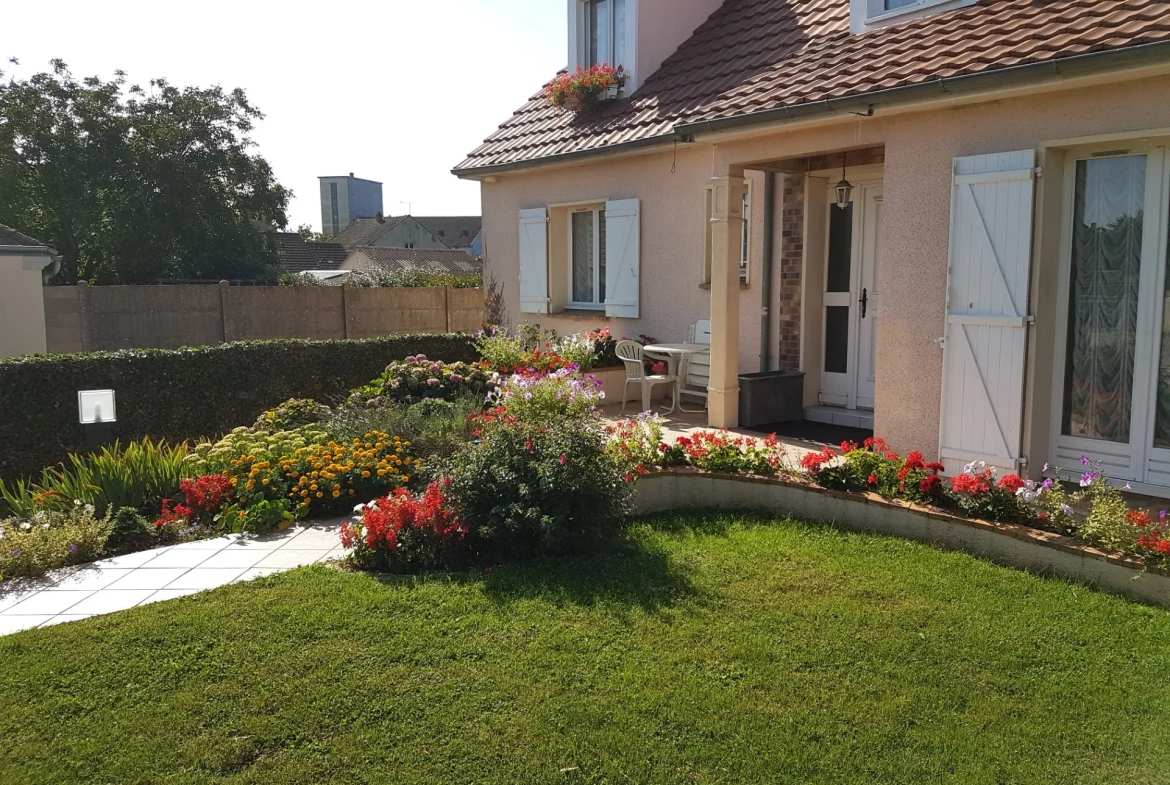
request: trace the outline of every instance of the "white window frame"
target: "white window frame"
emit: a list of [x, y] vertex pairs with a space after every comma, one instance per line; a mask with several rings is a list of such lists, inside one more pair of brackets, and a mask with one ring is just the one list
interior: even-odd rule
[[[1050, 464], [1066, 471], [1079, 471], [1081, 454], [1102, 464], [1106, 474], [1114, 481], [1130, 481], [1136, 491], [1159, 496], [1170, 495], [1167, 484], [1149, 481], [1152, 475], [1166, 475], [1170, 468], [1170, 449], [1153, 446], [1162, 319], [1163, 291], [1166, 272], [1168, 233], [1170, 229], [1170, 166], [1167, 159], [1167, 140], [1133, 139], [1129, 145], [1123, 140], [1072, 149], [1066, 155], [1064, 177], [1052, 395], [1054, 403], [1050, 423]], [[1075, 204], [1075, 171], [1078, 161], [1115, 155], [1147, 155], [1147, 191], [1137, 324], [1153, 326], [1149, 333], [1139, 331], [1135, 342], [1133, 391], [1129, 443], [1119, 443], [1062, 434], [1065, 387], [1073, 224]]]
[[901, 22], [908, 19], [976, 4], [977, 0], [919, 0], [907, 6], [886, 10], [886, 0], [851, 0], [851, 33], [861, 33], [884, 26]]
[[[740, 274], [739, 281], [741, 286], [748, 286], [750, 282], [750, 268], [753, 250], [751, 227], [752, 181], [745, 178], [743, 200], [743, 221], [741, 229], [740, 260]], [[709, 287], [711, 283], [712, 271], [711, 221], [714, 202], [714, 186], [706, 186], [704, 192], [704, 243], [703, 264], [701, 272], [700, 286]]]
[[[601, 237], [601, 215], [605, 210], [605, 203], [601, 202], [572, 208], [568, 213], [567, 240], [567, 278], [566, 307], [571, 309], [594, 310], [605, 311], [605, 289], [600, 279], [601, 256], [606, 252]], [[593, 217], [592, 225], [593, 239], [593, 256], [592, 265], [594, 302], [581, 302], [573, 299], [573, 256], [574, 252], [573, 233], [575, 224], [574, 216], [583, 213], [591, 213]]]
[[[593, 0], [568, 0], [568, 30], [569, 72], [574, 71], [578, 67], [587, 68], [591, 66], [589, 59], [590, 44], [589, 11], [587, 4]], [[635, 89], [638, 83], [636, 73], [637, 51], [637, 12], [638, 0], [625, 0], [625, 11], [623, 23], [625, 27], [625, 49], [623, 62], [613, 62], [613, 38], [611, 34], [610, 66], [622, 66], [626, 81], [625, 87], [618, 93], [623, 96]], [[611, 1], [610, 9], [611, 19], [611, 31], [615, 22], [614, 15], [614, 6]]]

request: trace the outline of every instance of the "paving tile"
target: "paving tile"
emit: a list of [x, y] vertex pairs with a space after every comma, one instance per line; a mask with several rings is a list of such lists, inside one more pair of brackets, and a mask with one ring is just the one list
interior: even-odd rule
[[38, 626], [43, 627], [47, 627], [62, 623], [90, 618], [93, 614], [58, 614]]
[[154, 593], [151, 589], [120, 590], [114, 589], [106, 589], [96, 593], [69, 609], [70, 615], [79, 614], [98, 615], [123, 610], [137, 605]]
[[299, 549], [281, 549], [269, 555], [255, 565], [258, 568], [266, 568], [289, 569], [314, 563], [329, 550], [322, 548], [317, 550]]
[[5, 635], [36, 627], [54, 618], [54, 615], [40, 615], [12, 616], [0, 614], [0, 635]]
[[218, 537], [209, 539], [196, 540], [175, 545], [170, 547], [170, 551], [219, 551], [231, 544], [235, 540], [224, 537]]
[[200, 568], [190, 570], [164, 588], [171, 589], [209, 589], [228, 584], [241, 575], [244, 570], [239, 568], [223, 569]]
[[106, 568], [99, 562], [60, 576], [55, 582], [46, 587], [45, 591], [74, 590], [95, 590], [102, 589], [125, 577], [129, 574], [138, 571], [127, 568]]
[[235, 551], [236, 550], [268, 552], [275, 550], [287, 544], [298, 532], [281, 532], [273, 535], [264, 535], [260, 537], [250, 537], [235, 539], [224, 551]]
[[139, 604], [141, 605], [150, 604], [156, 602], [169, 600], [197, 593], [201, 590], [193, 588], [189, 589], [163, 589], [155, 592]]
[[210, 557], [214, 552], [203, 550], [181, 550], [171, 549], [143, 565], [142, 569], [194, 568]]
[[94, 564], [102, 567], [121, 568], [136, 568], [142, 566], [170, 550], [170, 546], [131, 553], [103, 560]]
[[303, 532], [282, 547], [281, 550], [298, 549], [296, 550], [311, 549], [329, 550], [339, 544], [339, 535], [336, 530], [330, 531], [310, 529]]
[[66, 611], [94, 593], [90, 590], [62, 590], [60, 591], [42, 591], [35, 594], [5, 611], [2, 615], [55, 615]]
[[42, 584], [38, 583], [34, 585], [26, 584], [5, 586], [0, 584], [0, 614], [12, 607], [44, 589]]
[[226, 550], [218, 552], [199, 565], [199, 569], [216, 568], [233, 568], [246, 569], [253, 566], [272, 552], [265, 550], [252, 550], [243, 549], [239, 550]]
[[334, 548], [321, 556], [321, 557], [318, 561], [322, 562], [344, 558], [348, 555], [348, 551], [339, 545]]
[[142, 568], [135, 570], [131, 570], [122, 578], [109, 586], [107, 590], [147, 590], [156, 591], [164, 588], [188, 571], [186, 568], [169, 568], [155, 569]]

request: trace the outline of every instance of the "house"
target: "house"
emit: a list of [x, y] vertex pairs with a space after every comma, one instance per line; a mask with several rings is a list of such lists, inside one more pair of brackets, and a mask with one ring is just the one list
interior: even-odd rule
[[350, 252], [339, 268], [343, 270], [360, 270], [375, 267], [393, 271], [414, 270], [442, 274], [452, 274], [461, 275], [483, 273], [483, 264], [480, 258], [474, 257], [461, 250], [449, 249], [411, 249], [371, 246], [359, 246]]
[[481, 218], [477, 216], [449, 217], [384, 216], [378, 215], [373, 218], [356, 220], [331, 239], [351, 251], [360, 246], [429, 249], [457, 249], [478, 257], [482, 253]]
[[337, 270], [347, 255], [345, 248], [335, 242], [309, 242], [298, 233], [276, 232], [275, 237], [281, 271], [296, 273], [308, 271], [316, 271]]
[[0, 357], [6, 357], [47, 352], [45, 309], [42, 287], [58, 270], [59, 259], [55, 250], [44, 243], [0, 223]]
[[337, 234], [355, 220], [383, 215], [383, 195], [381, 182], [357, 178], [351, 171], [348, 176], [335, 176], [319, 177], [320, 196], [322, 220], [322, 231], [325, 236], [331, 237]]
[[608, 319], [615, 333], [680, 340], [699, 318], [712, 320], [708, 418], [713, 427], [738, 423], [738, 373], [773, 368], [803, 369], [806, 418], [868, 424], [899, 451], [918, 449], [955, 471], [972, 459], [1038, 476], [1047, 464], [1074, 469], [1084, 455], [1138, 490], [1170, 496], [1170, 312], [1165, 305], [1170, 189], [1170, 2], [1123, 0], [637, 0], [569, 0], [569, 69], [604, 61], [622, 64], [629, 77], [617, 98], [588, 111], [559, 113], [538, 93], [454, 169], [455, 175], [480, 181], [488, 268], [502, 284], [509, 316], [566, 332]]

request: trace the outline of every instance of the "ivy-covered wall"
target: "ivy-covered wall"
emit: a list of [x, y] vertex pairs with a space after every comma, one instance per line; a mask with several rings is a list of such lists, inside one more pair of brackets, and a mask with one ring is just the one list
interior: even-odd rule
[[114, 389], [116, 396], [117, 421], [113, 435], [124, 441], [146, 436], [176, 440], [213, 437], [240, 425], [250, 425], [260, 413], [292, 397], [310, 397], [329, 404], [381, 373], [389, 362], [418, 354], [446, 361], [471, 361], [478, 356], [466, 334], [413, 334], [370, 339], [326, 341], [296, 340], [250, 341], [187, 349], [142, 349], [72, 354], [36, 355], [0, 360], [0, 477], [11, 479], [38, 474], [41, 468], [65, 460], [68, 453], [84, 449], [85, 440], [78, 421], [77, 391], [89, 389]]

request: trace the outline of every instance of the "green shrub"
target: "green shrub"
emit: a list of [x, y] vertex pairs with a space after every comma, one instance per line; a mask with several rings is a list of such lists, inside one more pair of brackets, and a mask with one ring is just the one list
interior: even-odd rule
[[377, 378], [353, 391], [349, 402], [377, 406], [393, 403], [415, 403], [430, 398], [452, 401], [461, 396], [486, 394], [493, 386], [491, 378], [483, 368], [476, 364], [461, 362], [450, 363], [428, 359], [425, 355], [419, 354], [389, 364]]
[[216, 442], [202, 442], [196, 445], [186, 460], [192, 476], [221, 473], [231, 470], [232, 461], [245, 456], [255, 456], [253, 460], [267, 460], [273, 462], [292, 455], [299, 449], [327, 442], [329, 435], [323, 425], [318, 423], [302, 426], [292, 430], [271, 432], [238, 427]]
[[329, 416], [331, 412], [330, 407], [318, 403], [312, 399], [297, 399], [293, 398], [286, 401], [275, 408], [264, 412], [257, 419], [253, 426], [254, 429], [269, 432], [289, 431], [302, 426], [319, 422]]
[[263, 412], [291, 398], [338, 399], [382, 372], [390, 361], [421, 353], [451, 362], [477, 359], [468, 335], [419, 335], [344, 341], [277, 340], [242, 342], [178, 350], [146, 349], [54, 355], [33, 355], [0, 360], [0, 446], [0, 476], [9, 479], [36, 477], [41, 468], [64, 461], [69, 453], [84, 452], [84, 436], [77, 422], [76, 391], [108, 388], [116, 390], [118, 420], [113, 434], [124, 442], [145, 437], [175, 441], [214, 437], [254, 421]]
[[111, 516], [111, 530], [105, 547], [112, 551], [135, 550], [147, 547], [152, 541], [154, 537], [154, 527], [135, 507], [121, 507]]
[[91, 505], [77, 504], [64, 511], [39, 512], [28, 518], [11, 518], [0, 521], [0, 579], [39, 576], [52, 569], [92, 561], [102, 556], [111, 530], [111, 522], [107, 516], [98, 516]]
[[185, 461], [189, 451], [185, 444], [175, 445], [145, 439], [121, 446], [118, 442], [87, 455], [69, 454], [68, 465], [43, 470], [38, 481], [30, 483], [17, 482], [9, 485], [0, 480], [0, 496], [11, 514], [27, 517], [40, 510], [65, 511], [76, 502], [93, 505], [100, 516], [108, 509], [131, 507], [138, 509], [158, 508], [162, 499], [177, 493], [182, 478], [192, 476], [190, 467]]
[[[448, 463], [446, 490], [475, 543], [491, 559], [565, 550], [574, 544], [610, 530], [626, 510], [631, 493], [625, 465], [606, 449], [606, 431], [593, 409], [587, 406], [547, 406], [566, 380], [553, 378], [537, 382], [509, 380], [497, 397], [499, 404], [480, 418], [480, 440], [463, 446]], [[584, 385], [577, 392], [583, 398], [598, 396]]]
[[230, 533], [261, 533], [290, 528], [294, 523], [294, 516], [291, 510], [292, 506], [288, 500], [282, 499], [271, 500], [264, 499], [247, 505], [236, 504], [228, 506], [217, 518], [221, 530]]

